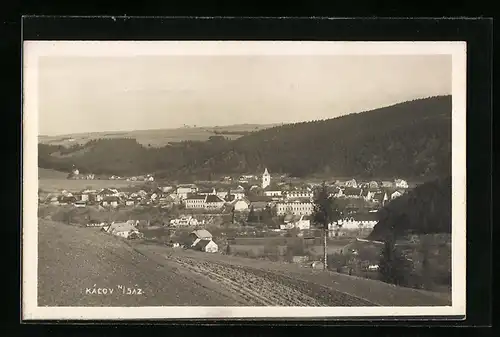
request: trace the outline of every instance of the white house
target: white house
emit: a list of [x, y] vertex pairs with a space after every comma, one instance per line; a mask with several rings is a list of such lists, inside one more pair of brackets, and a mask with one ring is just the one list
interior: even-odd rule
[[235, 200], [233, 203], [234, 210], [237, 212], [247, 211], [248, 210], [250, 206], [250, 202], [248, 200], [242, 199], [238, 199], [240, 200]]
[[377, 213], [358, 213], [346, 217], [336, 222], [329, 225], [329, 230], [333, 230], [337, 229], [337, 224], [343, 231], [354, 230], [363, 230], [367, 229], [370, 230], [374, 228], [378, 221]]
[[205, 200], [207, 196], [208, 195], [191, 195], [187, 197], [186, 197], [184, 201], [186, 209], [205, 209], [206, 205]]
[[218, 252], [218, 246], [214, 241], [210, 240], [199, 240], [193, 247], [193, 249], [209, 253], [214, 253]]
[[377, 193], [373, 190], [367, 189], [363, 189], [361, 195], [363, 199], [367, 201], [371, 201], [375, 195]]
[[279, 216], [287, 214], [300, 215], [311, 215], [313, 211], [313, 204], [310, 200], [304, 199], [299, 199], [295, 200], [291, 200], [284, 202], [277, 202], [276, 207], [277, 215]]
[[262, 176], [262, 188], [264, 189], [270, 185], [271, 181], [271, 177], [266, 167], [265, 170]]
[[398, 188], [404, 188], [404, 189], [408, 188], [408, 185], [407, 181], [406, 181], [402, 179], [395, 179], [394, 182], [395, 187]]
[[355, 179], [351, 179], [351, 180], [346, 181], [344, 185], [347, 187], [357, 188], [358, 186], [358, 185]]
[[281, 190], [275, 189], [264, 190], [264, 195], [268, 197], [281, 197], [282, 195], [283, 194]]
[[286, 193], [286, 197], [287, 199], [306, 198], [313, 198], [314, 194], [313, 191], [307, 190], [292, 190], [287, 192]]
[[199, 229], [201, 230], [196, 230], [190, 233], [189, 238], [190, 236], [191, 243], [191, 247], [194, 247], [198, 242], [202, 240], [206, 240], [211, 241], [213, 238], [212, 234], [208, 231], [204, 229]]
[[196, 185], [192, 184], [185, 184], [177, 186], [176, 193], [178, 197], [182, 200], [187, 198], [187, 196], [191, 194], [196, 193], [198, 189], [197, 189]]
[[119, 198], [115, 196], [105, 196], [102, 202], [102, 206], [105, 207], [111, 207], [115, 208], [118, 207], [119, 202]]
[[194, 218], [191, 216], [184, 216], [177, 219], [174, 219], [170, 220], [170, 225], [176, 227], [193, 227], [198, 225], [199, 224], [198, 220]]
[[118, 223], [113, 223], [104, 230], [109, 233], [118, 236], [122, 237], [127, 238], [133, 233], [138, 234], [140, 233], [134, 224], [134, 221], [126, 221], [128, 222]]
[[212, 194], [213, 195], [208, 195], [206, 196], [204, 201], [205, 205], [205, 209], [212, 209], [210, 210], [221, 209], [224, 205], [224, 200], [217, 196]]
[[85, 208], [86, 206], [86, 202], [84, 201], [75, 201], [73, 205], [78, 208]]
[[393, 200], [403, 195], [405, 193], [402, 191], [395, 191], [390, 195], [390, 199]]

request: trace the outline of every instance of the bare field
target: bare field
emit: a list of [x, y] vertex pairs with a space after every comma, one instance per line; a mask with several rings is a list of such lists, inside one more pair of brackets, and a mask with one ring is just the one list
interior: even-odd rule
[[145, 182], [133, 182], [122, 180], [74, 180], [62, 178], [43, 178], [39, 180], [39, 189], [40, 189], [46, 192], [54, 192], [63, 190], [72, 191], [80, 191], [87, 188], [91, 189], [114, 188], [122, 188], [140, 184], [142, 184]]
[[[201, 305], [240, 306], [244, 305], [261, 306], [318, 306], [447, 305], [449, 300], [433, 293], [397, 287], [376, 281], [347, 276], [331, 272], [318, 271], [294, 265], [182, 250], [120, 239], [91, 228], [81, 228], [50, 221], [40, 220], [39, 229], [38, 301], [41, 306], [136, 306]], [[138, 287], [145, 292], [141, 295], [124, 295], [120, 293], [104, 296], [85, 294], [88, 287], [115, 288], [119, 285]]]
[[241, 132], [251, 132], [260, 130], [274, 126], [274, 124], [269, 125], [249, 124], [238, 125], [205, 127], [189, 127], [173, 129], [143, 130], [116, 132], [104, 132], [75, 134], [55, 136], [39, 136], [39, 142], [44, 144], [69, 146], [77, 144], [84, 144], [91, 140], [100, 139], [127, 138], [134, 138], [139, 143], [148, 147], [148, 145], [158, 147], [164, 146], [171, 142], [186, 141], [184, 140], [203, 141], [208, 140], [209, 137], [215, 135], [214, 131], [220, 132], [225, 137], [232, 139], [240, 138], [243, 134], [223, 134], [226, 132], [234, 133]]

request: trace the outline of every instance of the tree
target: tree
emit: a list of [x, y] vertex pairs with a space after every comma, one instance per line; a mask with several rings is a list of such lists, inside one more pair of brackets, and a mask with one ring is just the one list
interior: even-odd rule
[[257, 218], [257, 216], [253, 206], [251, 206], [248, 214], [247, 221], [249, 223], [255, 222]]
[[314, 199], [313, 222], [318, 226], [323, 229], [324, 249], [324, 269], [327, 270], [327, 242], [328, 230], [329, 224], [336, 224], [340, 218], [341, 213], [334, 197], [329, 194], [325, 182], [323, 182]]
[[397, 249], [394, 238], [389, 237], [384, 243], [381, 254], [379, 264], [379, 271], [382, 281], [400, 286], [404, 286], [408, 285], [410, 276], [413, 268], [411, 262]]

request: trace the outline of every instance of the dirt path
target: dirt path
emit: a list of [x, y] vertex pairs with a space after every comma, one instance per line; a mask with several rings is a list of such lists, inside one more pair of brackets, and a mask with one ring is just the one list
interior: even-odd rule
[[188, 269], [194, 273], [200, 274], [215, 282], [221, 283], [229, 290], [238, 294], [247, 300], [247, 305], [256, 306], [323, 306], [326, 304], [300, 291], [294, 287], [286, 285], [275, 278], [271, 278], [266, 275], [259, 275], [255, 272], [232, 266], [196, 260], [184, 257], [174, 257], [173, 260], [181, 266]]

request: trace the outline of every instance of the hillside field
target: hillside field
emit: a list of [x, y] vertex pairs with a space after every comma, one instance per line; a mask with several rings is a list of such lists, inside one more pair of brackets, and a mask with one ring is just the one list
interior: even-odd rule
[[[385, 283], [335, 273], [309, 269], [290, 264], [285, 264], [177, 249], [122, 239], [101, 232], [97, 229], [76, 227], [53, 221], [39, 220], [38, 271], [38, 306], [163, 306], [167, 305], [240, 306], [250, 305], [255, 306], [423, 306], [450, 305], [449, 298], [439, 294], [413, 289], [396, 287]], [[128, 296], [117, 291], [107, 296], [86, 293], [86, 289], [94, 287], [116, 289], [120, 286], [141, 288], [141, 295]]]
[[[189, 140], [196, 141], [206, 141], [211, 136], [215, 136], [217, 131], [223, 136], [232, 139], [240, 138], [244, 133], [258, 131], [275, 125], [242, 124], [242, 125], [221, 126], [209, 127], [195, 127], [172, 129], [140, 130], [117, 132], [102, 132], [62, 135], [58, 136], [39, 136], [39, 143], [45, 144], [56, 145], [71, 146], [77, 144], [83, 145], [91, 140], [102, 139], [130, 138], [135, 139], [140, 144], [144, 146], [161, 147], [166, 145], [171, 142], [176, 142]], [[241, 134], [236, 133], [241, 132]]]

